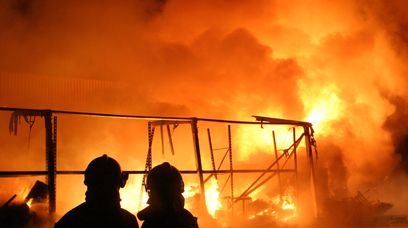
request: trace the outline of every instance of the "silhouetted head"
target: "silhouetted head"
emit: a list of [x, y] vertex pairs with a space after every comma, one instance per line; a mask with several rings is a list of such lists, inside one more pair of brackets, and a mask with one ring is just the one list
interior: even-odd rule
[[184, 192], [184, 183], [182, 179], [181, 175], [178, 169], [171, 165], [167, 162], [165, 162], [160, 165], [154, 167], [149, 173], [147, 177], [146, 190], [149, 192], [171, 192], [176, 194], [180, 194]]
[[163, 163], [154, 167], [149, 173], [147, 177], [146, 190], [149, 194], [149, 198], [148, 202], [151, 206], [162, 207], [172, 207], [175, 209], [184, 207], [184, 199], [182, 195], [184, 191], [184, 183], [181, 175], [178, 169], [166, 162]]
[[118, 162], [105, 154], [102, 156], [97, 158], [90, 162], [88, 166], [85, 171], [85, 177], [84, 184], [90, 187], [99, 187], [104, 188], [104, 187], [108, 188], [113, 187], [118, 188], [122, 188], [125, 186], [128, 176], [122, 173], [121, 168]]

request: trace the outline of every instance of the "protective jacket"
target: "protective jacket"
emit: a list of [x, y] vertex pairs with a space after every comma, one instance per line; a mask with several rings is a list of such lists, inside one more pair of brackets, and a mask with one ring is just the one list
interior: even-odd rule
[[73, 209], [66, 214], [55, 224], [54, 228], [119, 228], [138, 228], [138, 224], [135, 216], [126, 210], [119, 207], [113, 208], [109, 210], [91, 206], [85, 202], [78, 206]]
[[154, 210], [150, 205], [138, 213], [138, 218], [143, 221], [141, 228], [198, 228], [197, 218], [192, 215], [189, 211], [183, 208], [177, 211], [163, 210]]

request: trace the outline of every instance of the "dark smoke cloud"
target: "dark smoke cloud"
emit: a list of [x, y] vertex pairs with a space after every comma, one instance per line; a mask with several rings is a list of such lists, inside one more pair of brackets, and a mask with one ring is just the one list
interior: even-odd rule
[[406, 55], [407, 53], [408, 38], [408, 34], [406, 28], [408, 22], [408, 18], [407, 14], [408, 10], [408, 5], [406, 1], [400, 0], [395, 1], [373, 0], [363, 0], [359, 1], [363, 7], [362, 12], [369, 16], [374, 18], [374, 19], [379, 25], [383, 29], [388, 33], [389, 37], [393, 44], [394, 49], [396, 53]]
[[405, 98], [399, 97], [393, 97], [389, 100], [395, 107], [395, 111], [387, 118], [384, 124], [384, 128], [390, 132], [392, 136], [395, 152], [401, 156], [401, 162], [398, 168], [408, 172], [408, 121], [407, 123], [408, 117], [408, 111], [407, 107], [408, 103]]
[[398, 170], [408, 170], [407, 155], [407, 142], [408, 128], [406, 122], [406, 118], [408, 117], [406, 107], [407, 94], [405, 89], [407, 82], [406, 75], [408, 68], [403, 62], [405, 62], [408, 56], [408, 34], [406, 28], [408, 24], [408, 19], [407, 15], [408, 9], [408, 4], [404, 1], [386, 1], [376, 0], [372, 1], [360, 1], [366, 15], [375, 22], [375, 23], [386, 35], [387, 40], [390, 42], [390, 46], [398, 59], [395, 63], [395, 65], [390, 67], [394, 68], [392, 77], [397, 78], [397, 80], [400, 85], [395, 88], [386, 88], [389, 90], [383, 91], [384, 98], [395, 108], [386, 119], [383, 125], [385, 130], [389, 132], [391, 136], [394, 148], [394, 152], [400, 156], [401, 161], [397, 169]]
[[[145, 1], [127, 1], [119, 3], [108, 1], [86, 3], [42, 1], [36, 2], [16, 1], [4, 6], [8, 10], [4, 17], [2, 42], [2, 56], [1, 67], [3, 71], [28, 73], [57, 77], [73, 77], [126, 82], [127, 88], [113, 91], [112, 96], [118, 96], [119, 103], [104, 99], [113, 106], [122, 105], [127, 102], [136, 106], [138, 102], [146, 109], [157, 111], [154, 104], [167, 104], [174, 107], [185, 106], [195, 115], [219, 116], [234, 116], [233, 112], [262, 112], [266, 103], [277, 105], [281, 115], [301, 118], [302, 106], [296, 89], [297, 83], [303, 72], [294, 59], [272, 59], [272, 49], [260, 43], [248, 29], [236, 27], [221, 30], [213, 29], [211, 24], [206, 20], [211, 15], [202, 15], [203, 27], [192, 40], [163, 40], [162, 34], [166, 34], [167, 27], [174, 20], [173, 7], [184, 7], [190, 18], [190, 8], [197, 10], [195, 5], [170, 2], [165, 6], [163, 2]], [[230, 4], [221, 4], [221, 9], [216, 9], [210, 4], [202, 2], [204, 10], [213, 10], [232, 23], [238, 24], [236, 15], [222, 13]], [[233, 11], [241, 12], [243, 7], [251, 4], [243, 2], [232, 7]], [[196, 24], [188, 24], [185, 31], [194, 32]], [[215, 114], [202, 112], [209, 108], [221, 110]], [[148, 94], [141, 100], [137, 94]], [[119, 106], [112, 108], [124, 111]], [[254, 11], [245, 17], [253, 16]], [[14, 103], [9, 99], [10, 107]]]
[[61, 2], [45, 1], [4, 1], [2, 7], [5, 11], [2, 15], [2, 54], [2, 67], [3, 71], [11, 71], [35, 73], [56, 76], [69, 76], [103, 78], [109, 77], [113, 74], [123, 73], [114, 69], [124, 68], [114, 64], [128, 57], [130, 48], [144, 47], [140, 40], [143, 33], [140, 26], [145, 24], [151, 19], [153, 10], [160, 6], [153, 1], [123, 1], [116, 3], [109, 1], [90, 1], [86, 2], [68, 1]]

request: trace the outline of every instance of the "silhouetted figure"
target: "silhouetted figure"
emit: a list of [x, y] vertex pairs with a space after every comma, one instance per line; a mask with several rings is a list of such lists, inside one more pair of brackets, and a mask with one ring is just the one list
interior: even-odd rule
[[184, 191], [184, 184], [180, 172], [173, 166], [166, 162], [153, 168], [149, 173], [147, 177], [146, 190], [149, 196], [148, 202], [149, 206], [144, 209], [137, 214], [138, 218], [143, 221], [142, 228], [198, 228], [197, 219], [188, 210], [184, 209], [184, 198], [182, 194]]
[[93, 160], [88, 166], [85, 172], [85, 178], [84, 183], [87, 187], [85, 202], [71, 210], [66, 214], [55, 224], [54, 228], [76, 227], [94, 227], [117, 228], [138, 228], [136, 217], [126, 210], [121, 208], [120, 201], [119, 189], [125, 186], [128, 176], [122, 172], [119, 163], [106, 155], [104, 155]]

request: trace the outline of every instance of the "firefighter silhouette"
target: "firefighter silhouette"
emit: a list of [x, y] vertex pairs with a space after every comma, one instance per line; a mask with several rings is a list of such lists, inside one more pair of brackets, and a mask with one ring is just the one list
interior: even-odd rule
[[143, 221], [142, 228], [198, 228], [197, 219], [189, 211], [184, 208], [184, 198], [182, 194], [184, 191], [184, 183], [180, 172], [173, 166], [166, 162], [155, 167], [148, 173], [146, 186], [146, 190], [149, 196], [147, 203], [150, 205], [137, 214], [138, 218]]
[[107, 155], [104, 155], [91, 161], [85, 171], [85, 178], [84, 183], [87, 187], [85, 202], [71, 210], [67, 213], [55, 224], [54, 228], [77, 227], [97, 227], [116, 228], [138, 227], [137, 221], [135, 216], [126, 210], [121, 208], [120, 203], [120, 198], [119, 189], [124, 187], [128, 178], [128, 174], [122, 173], [119, 163], [115, 160]]

